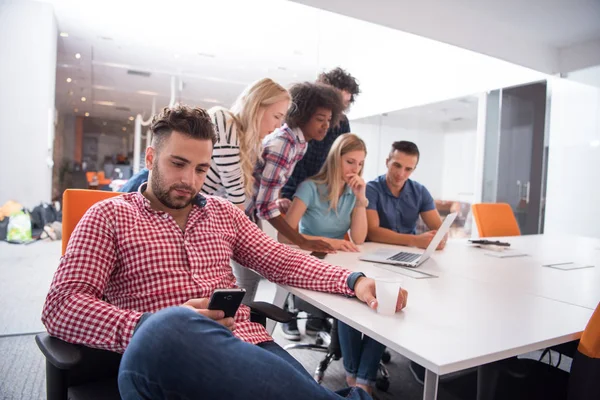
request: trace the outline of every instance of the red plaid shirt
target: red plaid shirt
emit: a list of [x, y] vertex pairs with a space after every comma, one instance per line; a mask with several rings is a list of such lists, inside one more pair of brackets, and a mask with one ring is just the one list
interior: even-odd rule
[[[269, 238], [236, 207], [224, 199], [209, 196], [205, 198], [198, 196], [191, 210], [184, 233], [169, 214], [152, 209], [149, 201], [139, 191], [106, 200], [91, 207], [78, 224], [71, 237], [66, 251], [55, 274], [43, 311], [42, 320], [50, 334], [66, 341], [123, 353], [131, 339], [135, 326], [144, 312], [154, 312], [167, 307], [180, 305], [190, 299], [209, 297], [216, 288], [234, 288], [236, 282], [230, 266], [230, 259], [255, 270], [272, 282], [315, 290], [353, 295], [346, 282], [351, 271], [326, 264]], [[236, 328], [234, 336], [253, 344], [273, 340], [262, 325], [250, 322], [250, 309], [242, 305], [235, 316]]]

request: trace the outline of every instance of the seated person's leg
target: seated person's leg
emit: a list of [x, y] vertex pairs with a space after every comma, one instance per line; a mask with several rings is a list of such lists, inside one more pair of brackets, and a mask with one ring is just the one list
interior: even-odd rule
[[356, 380], [361, 357], [362, 347], [362, 333], [346, 324], [338, 320], [338, 334], [342, 357], [343, 364], [346, 375], [346, 380], [349, 386], [353, 386], [356, 384]]
[[373, 387], [374, 388], [381, 359], [385, 350], [385, 346], [371, 338], [365, 335], [362, 337], [362, 352], [360, 358], [360, 362], [357, 374], [357, 384]]
[[[146, 320], [135, 333], [123, 357], [119, 372], [119, 389], [123, 399], [183, 399], [199, 397], [213, 399], [341, 399], [339, 395], [317, 384], [307, 371], [302, 371], [287, 358], [283, 358], [273, 345], [267, 345], [263, 348], [239, 340], [226, 328], [212, 320], [184, 307], [172, 307], [158, 312]], [[346, 398], [369, 399], [364, 391], [355, 390]]]

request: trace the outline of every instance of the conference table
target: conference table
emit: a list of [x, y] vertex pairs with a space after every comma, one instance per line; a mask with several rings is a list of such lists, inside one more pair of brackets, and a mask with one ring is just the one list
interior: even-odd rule
[[[510, 249], [502, 254], [525, 255], [500, 258], [489, 255], [498, 253], [471, 245], [466, 239], [449, 240], [444, 250], [435, 252], [432, 257], [416, 269], [399, 267], [358, 260], [361, 254], [384, 248], [411, 251], [419, 250], [370, 242], [360, 246], [361, 253], [340, 252], [328, 255], [324, 261], [352, 270], [363, 272], [369, 277], [398, 278], [409, 292], [408, 305], [404, 310], [392, 316], [381, 315], [356, 299], [349, 299], [342, 296], [285, 286], [278, 287], [274, 303], [282, 307], [288, 291], [426, 368], [423, 399], [436, 400], [440, 376], [541, 349], [579, 339], [600, 299], [600, 240], [573, 236], [530, 235], [516, 237], [492, 238], [511, 243]], [[578, 269], [559, 269], [568, 266]]]

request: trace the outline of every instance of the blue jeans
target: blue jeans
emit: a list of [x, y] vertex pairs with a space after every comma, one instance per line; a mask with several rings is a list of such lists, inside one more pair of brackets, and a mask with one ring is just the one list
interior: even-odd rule
[[385, 350], [385, 346], [376, 341], [357, 330], [338, 320], [338, 334], [342, 355], [343, 363], [347, 376], [355, 378], [357, 383], [361, 384], [374, 386], [377, 376], [380, 360]]
[[233, 400], [254, 399], [276, 400], [287, 399], [371, 399], [361, 388], [347, 388], [340, 392], [335, 393], [319, 385], [303, 367], [300, 363], [274, 342], [269, 342], [253, 345], [239, 340], [226, 328], [212, 320], [184, 307], [172, 307], [160, 311], [145, 320], [134, 335], [123, 356], [118, 375], [119, 389], [122, 399], [229, 399]]

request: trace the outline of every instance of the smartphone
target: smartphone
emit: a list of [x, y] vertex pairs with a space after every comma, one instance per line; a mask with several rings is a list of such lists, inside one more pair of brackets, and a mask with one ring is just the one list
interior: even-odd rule
[[315, 257], [319, 259], [324, 259], [326, 257], [327, 253], [323, 252], [320, 252], [314, 251], [310, 253], [310, 255]]
[[216, 289], [212, 295], [209, 302], [208, 309], [213, 310], [220, 310], [224, 311], [226, 317], [234, 317], [244, 297], [246, 290], [242, 288], [234, 288], [232, 289]]

